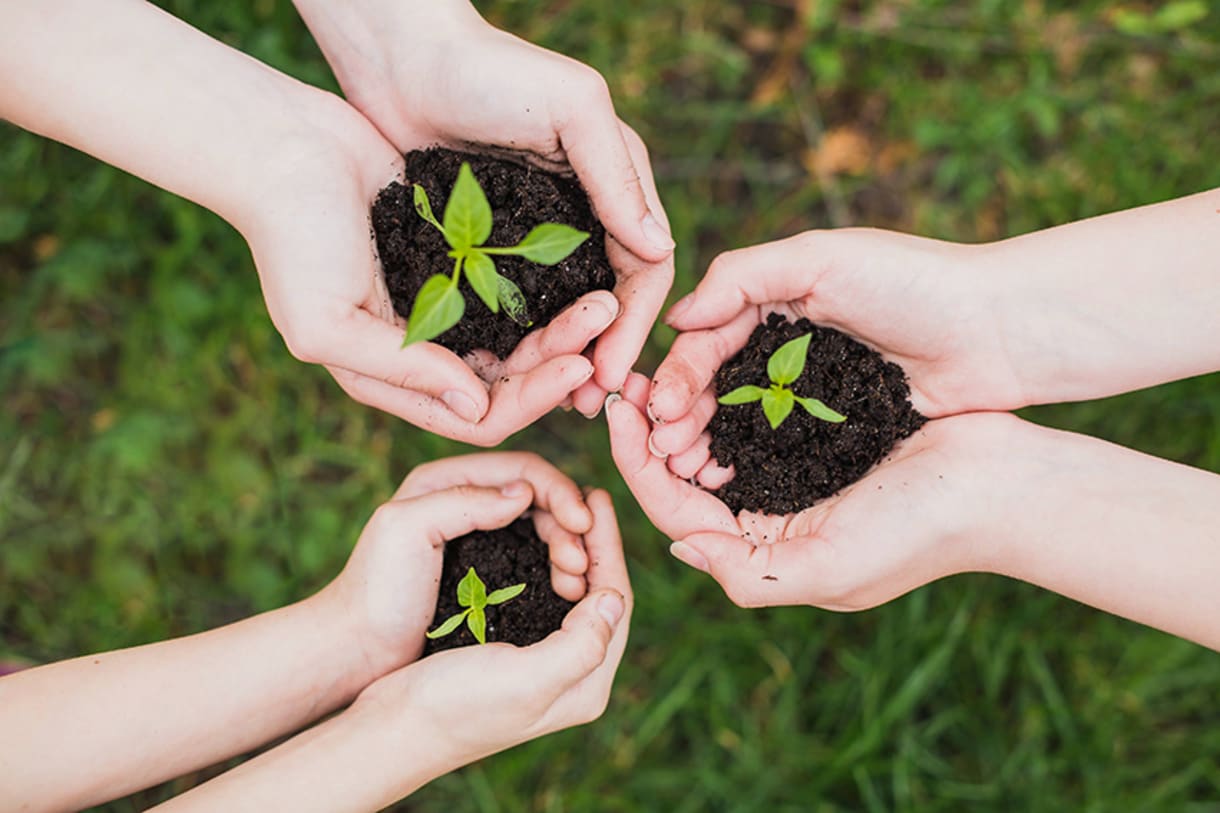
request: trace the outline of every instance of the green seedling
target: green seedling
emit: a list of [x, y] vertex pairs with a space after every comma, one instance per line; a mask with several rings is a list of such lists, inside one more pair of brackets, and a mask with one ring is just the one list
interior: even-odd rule
[[486, 606], [503, 604], [521, 594], [527, 586], [522, 583], [499, 589], [487, 594], [485, 585], [472, 566], [457, 586], [458, 604], [465, 609], [447, 619], [436, 629], [425, 634], [428, 639], [436, 639], [452, 633], [459, 627], [464, 619], [471, 632], [480, 644], [486, 643], [486, 621], [485, 610]]
[[817, 399], [795, 395], [789, 387], [804, 371], [809, 345], [813, 334], [807, 334], [787, 342], [775, 351], [768, 360], [767, 371], [772, 383], [769, 388], [747, 385], [733, 390], [718, 398], [718, 404], [735, 405], [761, 401], [763, 410], [773, 430], [778, 428], [798, 403], [814, 418], [834, 423], [844, 422], [847, 418]]
[[497, 271], [492, 255], [517, 255], [542, 265], [554, 265], [568, 256], [589, 237], [589, 233], [562, 224], [546, 223], [534, 227], [518, 245], [501, 247], [484, 246], [492, 231], [492, 212], [488, 201], [469, 164], [464, 162], [446, 205], [442, 224], [434, 217], [426, 191], [418, 184], [413, 185], [414, 205], [420, 217], [440, 231], [451, 248], [448, 254], [455, 262], [452, 277], [437, 273], [424, 282], [413, 304], [402, 346], [435, 338], [457, 323], [464, 314], [465, 300], [457, 287], [464, 270], [473, 289], [493, 313], [498, 313], [501, 305], [514, 321], [526, 328], [533, 324], [527, 315], [525, 299], [519, 287]]

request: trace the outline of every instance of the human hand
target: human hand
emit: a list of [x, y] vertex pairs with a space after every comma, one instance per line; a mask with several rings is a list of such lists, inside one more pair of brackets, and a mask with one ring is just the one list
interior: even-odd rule
[[681, 332], [655, 374], [647, 412], [659, 424], [650, 441], [658, 455], [678, 455], [696, 443], [717, 406], [711, 382], [719, 366], [742, 348], [753, 331], [772, 311], [834, 327], [878, 349], [885, 358], [902, 366], [909, 378], [914, 408], [932, 418], [977, 410], [1007, 410], [1028, 402], [1007, 355], [1008, 339], [1001, 335], [993, 319], [996, 303], [1004, 294], [980, 265], [980, 252], [973, 247], [869, 229], [806, 232], [794, 237], [719, 255], [693, 293], [676, 303], [666, 321]]
[[[314, 120], [306, 135], [285, 146], [277, 160], [263, 169], [267, 178], [260, 206], [250, 206], [238, 223], [251, 246], [272, 318], [296, 358], [325, 365], [338, 383], [353, 398], [436, 433], [476, 445], [492, 446], [557, 406], [593, 374], [593, 365], [581, 353], [618, 315], [618, 302], [606, 291], [593, 292], [578, 300], [543, 329], [532, 332], [506, 360], [479, 364], [477, 369], [433, 342], [401, 347], [405, 322], [394, 314], [369, 234], [368, 213], [374, 196], [402, 167], [402, 157], [357, 112], [339, 100], [319, 92], [301, 107]], [[428, 142], [416, 136], [415, 147]]]
[[667, 219], [656, 191], [646, 148], [636, 133], [617, 118], [605, 81], [595, 70], [574, 60], [536, 46], [486, 24], [465, 0], [419, 3], [367, 0], [341, 4], [297, 0], [297, 5], [336, 74], [347, 97], [400, 152], [437, 142], [457, 147], [479, 144], [524, 153], [545, 169], [576, 172], [608, 234], [606, 251], [618, 277], [614, 295], [622, 307], [614, 323], [600, 336], [592, 356], [595, 378], [572, 398], [577, 408], [590, 416], [599, 409], [605, 393], [620, 388], [644, 344], [673, 281], [672, 242]]
[[[979, 413], [934, 420], [898, 445], [888, 459], [857, 483], [797, 514], [780, 517], [743, 512], [736, 516], [714, 494], [692, 484], [688, 478], [709, 461], [705, 444], [701, 449], [702, 460], [677, 460], [692, 470], [676, 475], [673, 464], [653, 455], [648, 448], [650, 424], [644, 412], [649, 388], [645, 377], [633, 374], [624, 388], [622, 400], [611, 400], [607, 408], [613, 457], [628, 486], [654, 524], [674, 541], [670, 552], [689, 565], [710, 574], [740, 606], [807, 604], [835, 610], [857, 610], [879, 604], [947, 574], [991, 568], [988, 522], [1003, 522], [995, 482], [1000, 464], [1019, 441], [1021, 421], [1005, 413]], [[699, 448], [685, 454], [699, 457]]]
[[576, 484], [536, 454], [520, 452], [476, 454], [433, 461], [416, 467], [404, 480], [391, 500], [379, 507], [365, 527], [343, 572], [316, 597], [351, 624], [347, 639], [360, 645], [369, 668], [369, 681], [418, 658], [423, 648], [424, 634], [433, 619], [445, 542], [474, 530], [501, 528], [532, 507], [531, 516], [540, 537], [548, 546], [552, 563], [552, 584], [558, 595], [576, 602], [586, 594], [585, 574], [591, 568], [585, 545], [586, 535], [611, 533], [595, 526], [595, 517]]
[[592, 524], [586, 537], [588, 557], [588, 592], [564, 620], [562, 628], [537, 644], [522, 649], [506, 644], [487, 644], [443, 651], [392, 673], [369, 686], [352, 707], [356, 716], [376, 708], [373, 718], [399, 720], [393, 729], [408, 737], [434, 736], [431, 751], [442, 753], [447, 771], [536, 737], [596, 719], [603, 712], [627, 640], [632, 604], [632, 594], [613, 506], [607, 493], [598, 489], [588, 495]]

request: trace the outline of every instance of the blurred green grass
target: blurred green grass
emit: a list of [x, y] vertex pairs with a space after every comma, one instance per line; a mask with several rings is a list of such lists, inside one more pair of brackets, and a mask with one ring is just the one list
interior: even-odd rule
[[[247, 251], [236, 233], [208, 213], [72, 151], [0, 124], [0, 652], [42, 661], [189, 633], [300, 598], [336, 574], [366, 517], [415, 463], [464, 450], [349, 402], [322, 371], [293, 361], [268, 321]], [[967, 809], [1216, 811], [1220, 795], [1220, 660], [1214, 653], [1018, 583], [978, 575], [952, 578], [870, 612], [844, 616], [803, 608], [747, 612], [733, 607], [708, 580], [675, 564], [614, 473], [602, 425], [558, 412], [507, 445], [541, 451], [582, 481], [609, 486], [619, 507], [639, 602], [630, 648], [607, 716], [594, 726], [524, 746], [437, 781], [400, 806], [403, 811], [934, 811]], [[726, 3], [722, 0], [509, 0], [479, 5], [490, 19], [522, 36], [595, 65], [608, 77], [621, 113], [648, 141], [680, 250], [675, 295], [688, 291], [716, 252], [821, 225], [872, 224], [965, 241], [986, 240], [1220, 186], [1220, 9], [1204, 2], [1141, 3], [927, 0]], [[1220, 380], [1214, 375], [1104, 401], [1031, 410], [1030, 417], [1220, 472]], [[287, 0], [167, 0], [161, 4], [200, 28], [304, 80], [334, 88], [326, 67]], [[135, 810], [193, 781], [189, 778], [103, 808]], [[672, 334], [659, 327], [640, 366], [651, 370]]]

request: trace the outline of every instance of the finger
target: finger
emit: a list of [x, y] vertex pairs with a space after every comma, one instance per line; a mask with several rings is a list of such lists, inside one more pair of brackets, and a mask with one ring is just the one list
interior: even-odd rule
[[563, 401], [569, 394], [592, 376], [593, 366], [583, 356], [562, 356], [551, 360], [527, 374], [520, 374], [499, 380], [492, 388], [490, 409], [478, 424], [464, 421], [437, 399], [423, 394], [392, 387], [382, 382], [337, 368], [331, 370], [337, 382], [352, 397], [358, 401], [396, 416], [412, 424], [445, 437], [481, 446], [495, 446], [518, 430], [532, 423]]
[[618, 522], [611, 497], [605, 490], [595, 489], [590, 492], [587, 501], [594, 514], [594, 523], [592, 528], [585, 536], [588, 564], [586, 575], [591, 589], [612, 588], [625, 598], [628, 613], [632, 602], [632, 592]]
[[696, 401], [711, 384], [716, 373], [722, 365], [744, 347], [752, 332], [758, 326], [758, 314], [752, 310], [738, 314], [728, 323], [712, 329], [681, 333], [676, 339], [654, 375], [648, 413], [655, 422], [664, 423], [676, 421], [692, 409]]
[[579, 354], [614, 321], [619, 312], [619, 302], [610, 291], [598, 290], [584, 295], [567, 307], [547, 325], [526, 335], [504, 364], [504, 368], [509, 374], [531, 370], [546, 361], [564, 355]]
[[609, 393], [597, 384], [596, 375], [572, 393], [572, 403], [574, 408], [588, 419], [596, 418], [604, 403], [606, 397]]
[[699, 533], [681, 540], [671, 546], [671, 553], [684, 562], [711, 575], [734, 603], [744, 607], [808, 604], [810, 573], [816, 573], [819, 566], [829, 565], [828, 556], [818, 554], [818, 550], [828, 550], [823, 543], [811, 538], [757, 546], [737, 535], [717, 533]]
[[651, 384], [650, 380], [640, 373], [632, 372], [628, 377], [621, 390], [621, 396], [633, 404], [639, 411], [644, 412], [650, 392]]
[[553, 126], [570, 163], [587, 191], [599, 219], [611, 235], [639, 257], [656, 263], [673, 252], [674, 241], [660, 218], [650, 210], [644, 192], [639, 170], [632, 159], [604, 79], [590, 69], [580, 80], [569, 84], [571, 90], [554, 99], [551, 114]]
[[624, 598], [612, 588], [592, 592], [577, 604], [566, 616], [560, 629], [538, 643], [523, 649], [537, 665], [537, 678], [545, 694], [558, 697], [596, 671], [606, 659], [609, 647], [615, 632], [621, 625], [625, 611]]
[[496, 487], [518, 480], [528, 482], [534, 492], [534, 503], [540, 510], [553, 516], [561, 527], [575, 534], [583, 534], [592, 526], [593, 516], [579, 487], [560, 470], [540, 456], [531, 452], [491, 452], [459, 456], [432, 461], [417, 466], [402, 482], [395, 497], [406, 498], [459, 485]]
[[720, 488], [734, 478], [735, 470], [732, 466], [722, 467], [714, 458], [710, 458], [696, 474], [696, 481], [704, 488], [713, 491]]
[[504, 527], [528, 509], [533, 499], [533, 492], [524, 481], [515, 481], [502, 487], [456, 486], [414, 498], [391, 500], [377, 509], [371, 522], [375, 522], [378, 528], [389, 528], [405, 534], [417, 534], [422, 532], [434, 547], [442, 547], [446, 541], [476, 530], [487, 530]]
[[376, 317], [362, 308], [355, 308], [333, 333], [327, 332], [327, 347], [319, 349], [316, 360], [331, 366], [337, 366], [379, 381], [398, 389], [417, 392], [437, 398], [463, 421], [478, 422], [486, 413], [489, 406], [487, 387], [459, 357], [439, 345], [422, 341], [402, 348], [402, 331], [397, 327]]
[[[672, 254], [659, 262], [651, 262], [638, 258], [617, 241], [610, 238], [607, 242], [608, 257], [616, 272], [615, 295], [622, 304], [622, 313], [597, 342], [594, 360], [597, 381], [608, 392], [618, 390], [637, 359], [652, 330], [673, 282], [674, 263]], [[636, 167], [641, 170], [644, 193], [649, 205], [661, 221], [668, 224], [657, 192], [646, 148], [635, 132], [624, 124], [621, 128]]]
[[534, 526], [540, 538], [547, 544], [551, 566], [552, 586], [556, 593], [570, 601], [577, 601], [586, 594], [585, 572], [589, 566], [582, 537], [565, 529], [547, 512], [535, 511], [533, 515]]
[[670, 455], [667, 459], [667, 466], [674, 475], [686, 480], [693, 479], [711, 459], [710, 452], [710, 435], [703, 431], [691, 446], [681, 453]]
[[668, 469], [665, 462], [650, 453], [647, 442], [650, 427], [644, 414], [630, 400], [621, 399], [608, 402], [606, 411], [610, 434], [612, 457], [629, 488], [655, 526], [671, 538], [681, 538], [697, 531], [719, 530], [731, 534], [735, 525], [733, 516], [720, 500], [674, 476]]
[[699, 396], [690, 410], [677, 420], [668, 422], [653, 429], [649, 437], [650, 450], [661, 458], [686, 451], [698, 440], [717, 410], [716, 396], [710, 388]]
[[694, 291], [675, 304], [665, 317], [666, 323], [678, 330], [686, 331], [715, 326], [727, 322], [747, 306], [790, 302], [810, 296], [827, 262], [812, 245], [816, 233], [810, 232], [774, 242], [723, 253], [714, 259], [707, 272]]

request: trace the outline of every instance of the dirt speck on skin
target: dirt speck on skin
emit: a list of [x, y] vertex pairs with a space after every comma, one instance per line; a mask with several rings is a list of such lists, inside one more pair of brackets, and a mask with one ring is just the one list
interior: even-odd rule
[[774, 313], [752, 335], [744, 348], [720, 368], [713, 382], [718, 397], [743, 385], [770, 386], [766, 366], [771, 354], [786, 342], [812, 332], [805, 371], [790, 387], [796, 395], [817, 398], [848, 418], [839, 425], [813, 418], [798, 405], [778, 429], [772, 430], [759, 403], [719, 406], [708, 427], [711, 437], [710, 455], [723, 467], [734, 466], [735, 478], [714, 492], [735, 513], [744, 509], [778, 516], [798, 512], [863, 477], [871, 468], [886, 457], [896, 443], [912, 434], [928, 420], [910, 405], [910, 390], [902, 369], [844, 333], [802, 319], [793, 323]]
[[[433, 629], [462, 609], [457, 600], [456, 587], [472, 565], [485, 584], [488, 592], [520, 583], [526, 583], [526, 589], [518, 596], [503, 604], [486, 607], [486, 636], [488, 642], [504, 642], [520, 646], [536, 643], [561, 627], [563, 619], [574, 605], [556, 594], [551, 587], [549, 550], [538, 536], [530, 519], [519, 519], [504, 528], [487, 531], [476, 531], [446, 543], [435, 618], [428, 629]], [[455, 632], [442, 638], [425, 641], [424, 655], [477, 643], [465, 623]]]
[[486, 246], [513, 246], [538, 224], [563, 223], [591, 234], [570, 256], [553, 266], [543, 266], [515, 256], [494, 256], [497, 271], [521, 287], [531, 325], [522, 327], [503, 311], [493, 314], [463, 278], [460, 287], [467, 303], [462, 321], [433, 340], [460, 355], [484, 348], [503, 360], [527, 333], [543, 327], [580, 296], [596, 289], [613, 290], [616, 278], [605, 252], [605, 231], [592, 211], [587, 195], [576, 179], [503, 158], [435, 147], [406, 154], [405, 183], [393, 182], [379, 193], [372, 210], [372, 224], [387, 286], [395, 311], [405, 319], [423, 282], [435, 274], [452, 275], [454, 263], [443, 235], [415, 213], [412, 184], [418, 183], [425, 188], [434, 214], [440, 220], [463, 160], [469, 163], [493, 210], [493, 228]]

